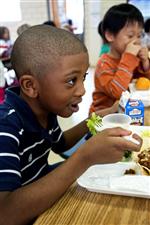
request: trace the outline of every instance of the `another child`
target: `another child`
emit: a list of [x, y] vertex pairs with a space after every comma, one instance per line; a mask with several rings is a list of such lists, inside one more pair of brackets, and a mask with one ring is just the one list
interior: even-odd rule
[[12, 42], [10, 38], [10, 33], [8, 28], [6, 27], [0, 27], [0, 58], [10, 57], [11, 52], [12, 48]]
[[[67, 160], [58, 167], [54, 169], [55, 165], [48, 165], [48, 155], [51, 149], [58, 154], [68, 149], [72, 146], [84, 135], [88, 132], [85, 120], [68, 131], [62, 132], [57, 120], [57, 115], [64, 117], [68, 117], [79, 110], [79, 105], [85, 92], [84, 86], [84, 82], [89, 64], [89, 59], [87, 49], [83, 43], [74, 35], [70, 32], [47, 25], [38, 25], [29, 28], [19, 36], [14, 45], [12, 53], [12, 65], [19, 79], [20, 87], [11, 88], [7, 90], [5, 103], [0, 106], [0, 209], [0, 225], [13, 224], [17, 225], [24, 224], [28, 224], [45, 210], [52, 206], [63, 194], [76, 179], [89, 167], [94, 164], [101, 163], [110, 163], [119, 161], [124, 154], [124, 150], [139, 151], [142, 143], [141, 139], [136, 135], [133, 136], [140, 142], [139, 146], [126, 140], [123, 136], [130, 135], [131, 132], [120, 128], [107, 129], [92, 137], [79, 147], [77, 151]], [[103, 110], [103, 115], [110, 112], [109, 110]]]
[[20, 25], [17, 29], [17, 34], [20, 35], [21, 34], [30, 27], [30, 25], [25, 23], [25, 24]]
[[140, 11], [134, 6], [129, 4], [124, 3], [118, 5], [112, 6], [106, 13], [103, 20], [102, 27], [104, 37], [110, 46], [110, 53], [103, 54], [98, 61], [95, 73], [95, 90], [93, 94], [93, 102], [90, 108], [90, 112], [94, 111], [111, 106], [115, 101], [120, 99], [122, 92], [128, 89], [129, 84], [133, 78], [136, 78], [140, 76], [144, 76], [150, 78], [150, 65], [148, 55], [148, 49], [141, 46], [141, 37], [143, 29], [144, 22], [143, 17]]

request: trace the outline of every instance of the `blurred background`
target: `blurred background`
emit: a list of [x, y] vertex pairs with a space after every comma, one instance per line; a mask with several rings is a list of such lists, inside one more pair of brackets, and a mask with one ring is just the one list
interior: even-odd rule
[[[115, 4], [127, 2], [128, 1], [118, 0], [0, 0], [0, 26], [5, 26], [9, 28], [11, 40], [14, 42], [17, 36], [17, 31], [18, 27], [24, 24], [34, 25], [43, 23], [46, 21], [51, 20], [55, 22], [58, 27], [66, 28], [70, 26], [74, 33], [82, 39], [85, 43], [88, 48], [90, 55], [90, 65], [95, 66], [98, 58], [101, 41], [97, 29], [98, 24], [102, 18], [108, 8]], [[150, 13], [150, 0], [132, 0], [128, 2], [135, 5], [140, 8], [145, 18], [149, 17]]]

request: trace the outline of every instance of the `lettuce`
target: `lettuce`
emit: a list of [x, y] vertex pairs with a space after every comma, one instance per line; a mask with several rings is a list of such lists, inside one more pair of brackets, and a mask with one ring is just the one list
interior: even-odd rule
[[97, 123], [101, 125], [102, 125], [102, 117], [101, 117], [97, 115], [93, 112], [91, 115], [92, 116], [88, 119], [87, 120], [87, 127], [88, 127], [90, 132], [92, 135], [96, 135], [97, 131], [96, 131], [95, 127]]

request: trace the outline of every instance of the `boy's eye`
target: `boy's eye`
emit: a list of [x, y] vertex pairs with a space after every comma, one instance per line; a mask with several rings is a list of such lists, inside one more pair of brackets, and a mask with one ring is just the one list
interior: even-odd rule
[[67, 83], [72, 86], [75, 84], [76, 80], [76, 78], [73, 78], [69, 80], [68, 79]]
[[[76, 83], [78, 78], [76, 77], [70, 79], [66, 82], [71, 86], [75, 85], [75, 83]], [[84, 78], [83, 76], [83, 81], [85, 81], [86, 77], [86, 75], [89, 73], [85, 73]]]
[[133, 39], [133, 35], [132, 35], [127, 36], [131, 39], [132, 37]]

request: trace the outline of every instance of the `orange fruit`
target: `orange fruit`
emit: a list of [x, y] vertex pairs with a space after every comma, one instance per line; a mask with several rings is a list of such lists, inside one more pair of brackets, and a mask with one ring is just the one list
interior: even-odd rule
[[149, 79], [144, 77], [140, 77], [139, 80], [138, 78], [135, 84], [136, 89], [139, 90], [148, 90], [150, 87], [150, 80]]

